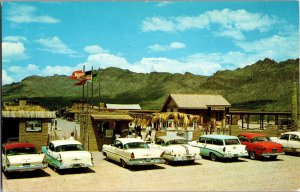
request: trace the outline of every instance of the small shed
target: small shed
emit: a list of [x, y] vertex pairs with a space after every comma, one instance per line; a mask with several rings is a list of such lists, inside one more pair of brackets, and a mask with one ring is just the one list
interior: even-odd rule
[[29, 104], [25, 101], [21, 100], [18, 104], [4, 105], [2, 112], [2, 131], [1, 138], [3, 142], [6, 142], [8, 139], [15, 138], [20, 141], [26, 141], [35, 143], [39, 151], [43, 145], [47, 145], [48, 137], [48, 125], [51, 120], [57, 117], [54, 111], [48, 111], [40, 106], [38, 105]]

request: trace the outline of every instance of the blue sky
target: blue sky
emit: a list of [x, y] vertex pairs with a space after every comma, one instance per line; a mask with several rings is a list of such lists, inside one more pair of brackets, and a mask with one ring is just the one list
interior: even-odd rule
[[2, 84], [8, 84], [21, 81], [25, 77], [33, 75], [45, 76], [60, 75], [70, 75], [75, 70], [82, 69], [84, 64], [86, 70], [111, 67], [116, 67], [141, 73], [158, 72], [183, 73], [188, 72], [199, 75], [211, 75], [217, 71], [227, 69], [231, 70], [249, 65], [265, 58], [270, 58], [278, 62], [299, 57], [299, 14], [298, 1], [289, 1], [219, 2], [202, 1], [190, 2], [101, 2], [93, 1], [86, 2], [2, 2]]

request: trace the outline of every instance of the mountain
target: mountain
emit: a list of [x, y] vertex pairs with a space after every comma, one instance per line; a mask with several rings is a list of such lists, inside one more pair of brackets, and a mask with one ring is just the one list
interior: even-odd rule
[[[292, 86], [293, 82], [299, 82], [299, 59], [282, 61], [278, 63], [270, 59], [266, 58], [246, 67], [233, 70], [218, 71], [210, 77], [204, 76], [194, 75], [190, 73], [180, 74], [176, 74], [156, 72], [152, 72], [148, 74], [136, 73], [130, 71], [117, 68], [98, 69], [98, 82], [93, 83], [93, 103], [99, 103], [99, 81], [100, 83], [100, 101], [106, 103], [126, 104], [139, 103], [143, 109], [161, 109], [167, 96], [172, 93], [222, 94], [232, 105], [232, 109], [247, 110], [286, 111], [291, 111]], [[26, 97], [31, 101], [38, 102], [52, 110], [71, 105], [72, 100], [82, 100], [82, 86], [74, 86], [74, 81], [63, 75], [56, 75], [47, 77], [33, 76], [27, 77], [20, 82], [2, 86], [2, 101], [13, 101], [17, 99]], [[85, 86], [85, 99], [88, 90], [89, 98], [89, 102], [92, 102], [91, 93], [92, 82]]]

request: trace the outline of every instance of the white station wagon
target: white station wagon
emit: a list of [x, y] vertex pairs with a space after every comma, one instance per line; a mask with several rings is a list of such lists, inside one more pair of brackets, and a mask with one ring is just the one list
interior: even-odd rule
[[135, 138], [119, 138], [114, 141], [114, 143], [110, 145], [104, 144], [102, 148], [102, 152], [106, 159], [110, 159], [120, 163], [124, 168], [128, 165], [132, 166], [135, 165], [149, 165], [165, 163], [165, 161], [163, 158], [163, 150], [157, 149], [150, 149], [147, 143], [141, 139]]
[[238, 137], [234, 136], [224, 135], [204, 135], [200, 136], [198, 141], [194, 141], [190, 142], [191, 145], [200, 148], [201, 154], [202, 156], [206, 156], [210, 157], [212, 161], [214, 161], [218, 158], [223, 158], [236, 160], [240, 157], [248, 156], [248, 153], [246, 149], [246, 145], [242, 145], [239, 140]]
[[84, 150], [82, 145], [79, 141], [73, 140], [54, 140], [49, 143], [49, 146], [45, 147], [46, 146], [42, 147], [42, 152], [47, 155], [46, 156], [46, 161], [48, 162], [49, 166], [51, 166], [56, 170], [75, 168], [85, 168], [94, 166], [93, 159], [91, 152], [87, 151]]
[[163, 157], [165, 158], [167, 165], [169, 162], [176, 161], [193, 162], [197, 160], [201, 159], [200, 150], [199, 148], [189, 145], [187, 140], [185, 138], [177, 136], [160, 136], [155, 139], [155, 143], [149, 144], [149, 147], [152, 148], [159, 149], [163, 149], [164, 153]]
[[9, 172], [28, 171], [30, 171], [47, 168], [47, 164], [45, 160], [45, 155], [43, 154], [39, 154], [36, 148], [35, 144], [28, 142], [14, 142], [10, 143], [10, 142], [2, 145], [2, 171], [3, 169], [4, 173]]
[[297, 153], [300, 155], [300, 132], [298, 131], [291, 131], [289, 132], [283, 133], [279, 138], [275, 137], [271, 137], [271, 140], [278, 143], [282, 144], [284, 152]]

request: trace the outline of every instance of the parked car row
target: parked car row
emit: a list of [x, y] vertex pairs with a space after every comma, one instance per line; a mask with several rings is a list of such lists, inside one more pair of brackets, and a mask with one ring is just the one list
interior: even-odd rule
[[[209, 157], [213, 161], [220, 159], [231, 159], [235, 161], [240, 157], [244, 157], [248, 156], [252, 159], [256, 159], [262, 157], [267, 157], [273, 160], [285, 152], [292, 152], [300, 154], [300, 132], [287, 132], [278, 138], [274, 137], [270, 138], [263, 134], [251, 133], [243, 133], [237, 136], [221, 135], [201, 135], [197, 141], [188, 142], [185, 138], [177, 136], [165, 136], [157, 137], [154, 142], [149, 144], [139, 138], [117, 138], [112, 145], [107, 144], [103, 145], [102, 153], [106, 158], [120, 163], [122, 167], [142, 165], [149, 165], [176, 162], [193, 162], [200, 159], [205, 156]], [[20, 142], [6, 143], [2, 145], [2, 168], [3, 172], [28, 171], [46, 168], [48, 166], [52, 167], [56, 172], [63, 169], [86, 168], [94, 166], [92, 153], [84, 150], [83, 146], [79, 141], [73, 140], [56, 140], [49, 142], [48, 146], [42, 146], [42, 153], [38, 153], [36, 147], [33, 143], [25, 142]]]

